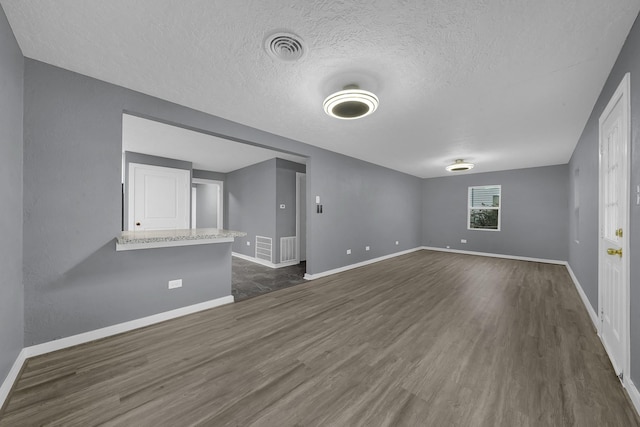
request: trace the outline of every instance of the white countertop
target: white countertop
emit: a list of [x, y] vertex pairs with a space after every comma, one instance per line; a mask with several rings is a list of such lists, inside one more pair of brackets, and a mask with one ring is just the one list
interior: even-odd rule
[[124, 231], [116, 238], [116, 250], [118, 251], [166, 247], [221, 243], [233, 242], [235, 237], [241, 237], [247, 234], [243, 232], [213, 228], [199, 228], [195, 229], [159, 230]]

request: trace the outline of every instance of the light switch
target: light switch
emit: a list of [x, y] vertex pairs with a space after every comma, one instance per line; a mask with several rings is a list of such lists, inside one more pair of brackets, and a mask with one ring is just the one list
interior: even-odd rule
[[320, 203], [320, 196], [316, 196], [316, 200], [315, 203], [318, 204]]

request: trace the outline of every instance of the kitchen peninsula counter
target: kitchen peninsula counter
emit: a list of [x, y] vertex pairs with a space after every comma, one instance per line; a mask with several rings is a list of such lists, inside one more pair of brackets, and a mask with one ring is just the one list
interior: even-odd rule
[[122, 231], [120, 235], [116, 238], [116, 251], [132, 250], [168, 247], [209, 244], [224, 243], [230, 243], [234, 241], [235, 237], [247, 236], [244, 232], [213, 228], [197, 228], [196, 229], [158, 230]]

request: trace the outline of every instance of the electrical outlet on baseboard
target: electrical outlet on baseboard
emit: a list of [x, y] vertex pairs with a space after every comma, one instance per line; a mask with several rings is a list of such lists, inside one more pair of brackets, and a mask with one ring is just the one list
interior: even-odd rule
[[368, 251], [370, 250], [370, 246], [365, 246], [365, 250]]
[[466, 244], [467, 242], [467, 240], [465, 239], [461, 239], [461, 243]]
[[399, 245], [399, 241], [395, 241], [395, 245]]
[[350, 253], [351, 255], [351, 249], [347, 249], [346, 253], [349, 255]]

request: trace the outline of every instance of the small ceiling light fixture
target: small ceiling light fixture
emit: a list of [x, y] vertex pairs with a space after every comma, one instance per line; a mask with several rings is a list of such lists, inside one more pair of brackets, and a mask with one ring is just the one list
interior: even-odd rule
[[454, 164], [449, 165], [444, 168], [449, 172], [455, 172], [466, 171], [471, 169], [474, 167], [474, 163], [466, 162], [462, 159], [456, 159]]
[[361, 118], [371, 114], [378, 108], [379, 100], [375, 94], [361, 89], [356, 85], [348, 85], [342, 90], [328, 96], [324, 101], [323, 105], [325, 113], [333, 117], [340, 119], [351, 120]]

